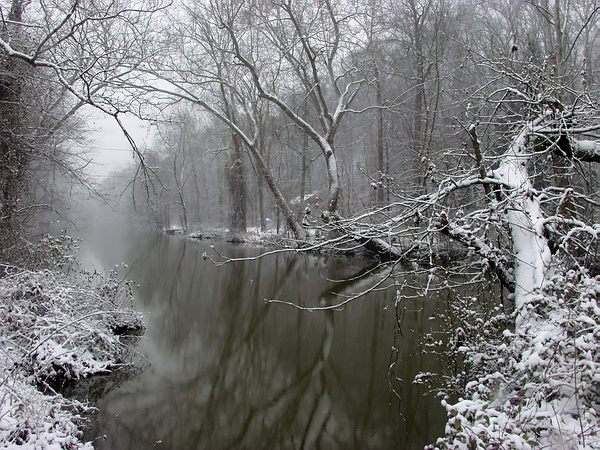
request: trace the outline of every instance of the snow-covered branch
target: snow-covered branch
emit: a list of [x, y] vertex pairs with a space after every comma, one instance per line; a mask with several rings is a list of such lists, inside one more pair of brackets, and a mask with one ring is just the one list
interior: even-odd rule
[[589, 140], [583, 140], [570, 138], [570, 142], [573, 154], [576, 158], [582, 161], [600, 163], [600, 142]]

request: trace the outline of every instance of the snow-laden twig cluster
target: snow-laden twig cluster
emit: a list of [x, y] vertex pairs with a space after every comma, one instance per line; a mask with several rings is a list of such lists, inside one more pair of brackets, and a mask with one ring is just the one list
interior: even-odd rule
[[[468, 380], [465, 391], [457, 401], [444, 401], [449, 417], [446, 429], [446, 437], [438, 441], [435, 448], [504, 449], [556, 448], [560, 449], [593, 448], [600, 446], [600, 398], [597, 393], [600, 377], [600, 309], [598, 305], [600, 294], [600, 281], [581, 272], [572, 270], [558, 273], [545, 283], [543, 292], [535, 303], [523, 304], [523, 311], [515, 311], [511, 317], [496, 316], [479, 326], [487, 332], [472, 335], [461, 333], [461, 345], [455, 349], [464, 355], [464, 370], [461, 377]], [[506, 328], [506, 324], [514, 320], [517, 315], [526, 318], [524, 325], [515, 331]]]
[[92, 443], [81, 443], [78, 437], [80, 433], [79, 427], [84, 420], [82, 414], [89, 408], [85, 405], [75, 400], [69, 400], [60, 395], [51, 395], [42, 393], [31, 383], [29, 379], [19, 374], [12, 373], [6, 369], [14, 362], [5, 359], [7, 355], [3, 354], [1, 363], [3, 369], [2, 378], [2, 387], [0, 391], [0, 446], [4, 448], [93, 449]]
[[121, 363], [124, 349], [114, 331], [126, 327], [132, 329], [141, 328], [141, 319], [131, 311], [119, 309], [107, 296], [107, 291], [113, 288], [109, 282], [93, 289], [88, 284], [88, 279], [78, 280], [72, 275], [43, 270], [34, 272], [22, 271], [5, 276], [0, 283], [0, 313], [4, 335], [9, 348], [19, 349], [22, 354], [19, 365], [32, 374], [41, 385], [66, 382], [109, 371]]

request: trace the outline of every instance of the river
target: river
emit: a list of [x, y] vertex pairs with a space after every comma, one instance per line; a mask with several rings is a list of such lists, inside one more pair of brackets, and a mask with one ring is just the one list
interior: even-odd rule
[[[411, 383], [416, 373], [443, 370], [443, 361], [426, 353], [423, 338], [437, 324], [431, 318], [443, 304], [442, 299], [416, 299], [404, 302], [399, 328], [394, 303], [395, 289], [372, 292], [338, 311], [304, 311], [282, 304], [268, 303], [264, 299], [281, 299], [312, 307], [339, 301], [345, 295], [364, 289], [377, 279], [377, 274], [358, 282], [342, 282], [373, 264], [369, 259], [282, 253], [250, 261], [229, 263], [219, 267], [202, 257], [204, 252], [211, 253], [210, 242], [121, 227], [106, 228], [85, 242], [82, 259], [98, 268], [128, 263], [127, 277], [138, 283], [135, 307], [144, 313], [147, 330], [135, 349], [146, 357], [146, 370], [106, 393], [96, 402], [99, 410], [89, 436], [97, 449], [288, 449], [419, 449], [442, 434], [446, 416], [434, 394], [426, 395], [425, 387]], [[220, 253], [235, 257], [256, 255], [261, 251], [255, 247], [214, 242]]]

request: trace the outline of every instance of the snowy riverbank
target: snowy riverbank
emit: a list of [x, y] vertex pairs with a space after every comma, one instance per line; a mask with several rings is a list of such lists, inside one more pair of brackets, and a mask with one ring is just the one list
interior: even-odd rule
[[85, 415], [93, 409], [87, 404], [67, 398], [60, 393], [63, 388], [97, 375], [104, 375], [129, 367], [128, 348], [121, 335], [143, 331], [141, 316], [130, 309], [131, 287], [119, 282], [115, 272], [106, 276], [71, 270], [27, 270], [1, 264], [0, 296], [0, 448], [63, 449], [92, 448], [91, 443], [81, 442], [80, 438], [86, 423]]
[[[600, 308], [598, 302], [600, 295], [600, 277], [592, 277], [581, 271], [572, 270], [565, 273], [558, 273], [545, 283], [544, 291], [535, 300], [509, 316], [500, 315], [485, 323], [474, 324], [472, 329], [463, 328], [459, 352], [464, 353], [464, 372], [454, 381], [467, 387], [457, 402], [443, 402], [449, 414], [445, 439], [440, 439], [434, 448], [447, 449], [532, 449], [543, 448], [567, 450], [600, 448]], [[510, 325], [518, 315], [523, 321], [521, 326], [511, 331]]]

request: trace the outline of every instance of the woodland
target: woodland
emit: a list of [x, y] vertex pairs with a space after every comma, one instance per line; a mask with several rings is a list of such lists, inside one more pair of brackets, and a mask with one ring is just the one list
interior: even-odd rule
[[[71, 241], [45, 237], [44, 250], [30, 242], [58, 218], [68, 220], [73, 198], [81, 194], [118, 204], [141, 223], [159, 229], [201, 234], [207, 230], [223, 230], [239, 239], [253, 232], [275, 242], [279, 252], [366, 251], [390, 278], [408, 261], [431, 280], [431, 289], [452, 287], [452, 274], [460, 274], [460, 282], [498, 292], [494, 314], [478, 312], [468, 300], [455, 305], [464, 315], [453, 327], [452, 351], [464, 369], [449, 383], [457, 387], [456, 396], [441, 400], [449, 415], [445, 434], [430, 448], [600, 448], [599, 274], [600, 50], [599, 3], [595, 0], [68, 0], [0, 0], [0, 268], [0, 298], [9, 312], [16, 297], [44, 302], [25, 280], [42, 277], [41, 261], [69, 258], [56, 248]], [[89, 174], [95, 144], [89, 139], [89, 111], [113, 119], [127, 140], [136, 164], [116, 170], [100, 181]], [[35, 447], [34, 433], [24, 434], [17, 395], [3, 395], [0, 428], [21, 427], [0, 435], [7, 442], [26, 441]], [[9, 323], [2, 330], [3, 365], [12, 377], [10, 360], [25, 358], [10, 343], [36, 347], [53, 340], [53, 334], [23, 342]], [[123, 121], [133, 115], [152, 127], [152, 143], [141, 147]], [[58, 435], [73, 435], [77, 427], [66, 417]], [[361, 297], [357, 296], [315, 309], [336, 309]], [[34, 364], [21, 378], [46, 372]], [[111, 317], [96, 326], [116, 327]], [[130, 310], [126, 324], [141, 320]], [[99, 284], [119, 289], [107, 278]], [[95, 292], [98, 281], [85, 288]], [[52, 349], [38, 359], [46, 362]]]

